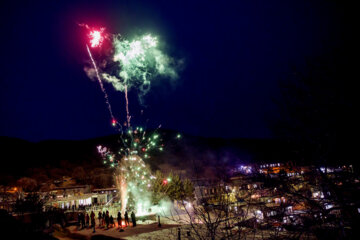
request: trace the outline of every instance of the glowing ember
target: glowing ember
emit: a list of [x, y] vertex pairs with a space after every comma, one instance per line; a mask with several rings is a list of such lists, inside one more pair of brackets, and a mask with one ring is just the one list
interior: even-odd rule
[[103, 40], [103, 36], [101, 35], [102, 31], [93, 30], [95, 31], [91, 31], [89, 35], [90, 37], [90, 41], [91, 47], [96, 47], [100, 46]]
[[112, 119], [112, 126], [116, 126], [117, 121], [114, 119]]

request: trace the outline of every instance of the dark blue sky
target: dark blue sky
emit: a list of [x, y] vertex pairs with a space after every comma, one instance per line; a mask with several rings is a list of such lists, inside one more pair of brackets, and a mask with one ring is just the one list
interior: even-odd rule
[[[86, 77], [82, 67], [88, 62], [83, 33], [76, 23], [107, 27], [108, 32], [119, 33], [128, 38], [135, 34], [152, 32], [167, 44], [167, 52], [176, 57], [185, 59], [185, 67], [175, 85], [162, 81], [154, 85], [145, 100], [146, 107], [140, 106], [134, 93], [130, 94], [130, 109], [135, 123], [143, 124], [147, 121], [149, 127], [159, 126], [195, 135], [205, 136], [267, 138], [272, 136], [265, 116], [276, 114], [272, 99], [278, 95], [277, 81], [288, 76], [294, 67], [301, 67], [306, 60], [325, 54], [346, 44], [347, 30], [344, 9], [333, 1], [173, 1], [45, 1], [0, 3], [1, 30], [0, 121], [0, 136], [11, 136], [33, 141], [49, 139], [85, 139], [114, 133], [99, 85]], [[124, 120], [123, 94], [112, 90], [111, 85], [105, 84], [116, 116]], [[144, 110], [144, 115], [140, 116], [140, 110]]]

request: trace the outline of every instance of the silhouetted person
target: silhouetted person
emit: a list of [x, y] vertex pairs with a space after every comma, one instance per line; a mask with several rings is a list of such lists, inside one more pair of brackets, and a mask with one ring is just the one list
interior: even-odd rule
[[131, 217], [133, 225], [133, 227], [136, 227], [136, 219], [135, 214], [132, 210], [131, 215]]
[[126, 210], [124, 216], [125, 221], [125, 225], [128, 226], [129, 224], [129, 218], [128, 213]]
[[101, 227], [102, 223], [102, 214], [100, 210], [98, 213], [98, 215], [99, 227]]
[[91, 221], [91, 226], [93, 229], [93, 233], [95, 233], [95, 214], [92, 210], [90, 215]]
[[102, 217], [102, 226], [106, 225], [105, 224], [105, 217], [106, 215], [104, 211], [103, 210]]
[[83, 230], [85, 227], [85, 217], [84, 213], [81, 213], [81, 224]]
[[78, 225], [80, 229], [81, 223], [81, 213], [78, 213], [77, 219], [78, 221]]
[[114, 220], [111, 214], [109, 220], [110, 224], [109, 224], [111, 228], [114, 227]]
[[106, 227], [108, 230], [109, 226], [110, 217], [109, 219], [109, 213], [110, 212], [106, 211], [105, 220]]
[[90, 227], [89, 226], [89, 222], [90, 218], [88, 213], [87, 212], [85, 218], [86, 224], [86, 228]]

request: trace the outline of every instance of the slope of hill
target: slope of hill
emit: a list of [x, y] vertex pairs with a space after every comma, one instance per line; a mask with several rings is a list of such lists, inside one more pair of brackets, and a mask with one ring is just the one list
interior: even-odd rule
[[[165, 151], [154, 154], [147, 162], [154, 170], [161, 164], [167, 164], [181, 169], [193, 167], [202, 168], [203, 166], [224, 165], [231, 165], [239, 163], [244, 163], [256, 161], [264, 162], [292, 160], [294, 156], [290, 153], [288, 145], [280, 141], [268, 139], [231, 139], [209, 138], [190, 136], [185, 135], [180, 139], [175, 139], [176, 132], [168, 130], [162, 130], [161, 133], [165, 147]], [[59, 168], [64, 167], [62, 163], [66, 162], [77, 165], [100, 167], [102, 162], [95, 146], [102, 145], [109, 147], [113, 150], [119, 149], [120, 145], [119, 141], [119, 136], [113, 135], [80, 141], [60, 140], [51, 140], [34, 143], [19, 139], [7, 137], [0, 137], [0, 149], [2, 153], [1, 162], [0, 174], [10, 174], [14, 176], [23, 176], [27, 169], [38, 167]]]

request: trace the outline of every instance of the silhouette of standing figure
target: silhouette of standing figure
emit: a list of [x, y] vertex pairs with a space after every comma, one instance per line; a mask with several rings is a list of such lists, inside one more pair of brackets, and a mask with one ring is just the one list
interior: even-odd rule
[[128, 226], [129, 224], [129, 218], [128, 213], [126, 210], [124, 215], [125, 221], [125, 225]]
[[131, 217], [133, 225], [133, 227], [136, 227], [136, 219], [135, 214], [132, 210]]

